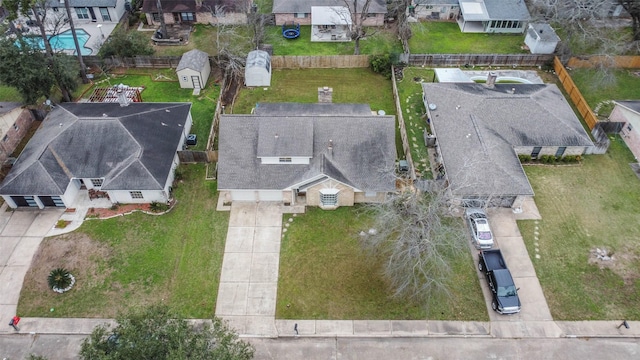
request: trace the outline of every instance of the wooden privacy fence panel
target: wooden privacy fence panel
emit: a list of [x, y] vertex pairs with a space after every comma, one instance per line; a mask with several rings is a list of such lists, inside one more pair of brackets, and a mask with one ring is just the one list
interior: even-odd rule
[[176, 68], [181, 58], [180, 56], [165, 57], [143, 56], [138, 56], [131, 58], [110, 57], [102, 59], [96, 56], [86, 56], [82, 59], [87, 66], [102, 66], [102, 65], [110, 67], [143, 68]]
[[560, 61], [558, 57], [554, 57], [554, 69], [565, 90], [569, 95], [572, 101], [585, 121], [585, 122], [591, 131], [593, 129], [598, 121], [597, 118], [589, 106], [567, 71]]
[[213, 151], [196, 151], [184, 150], [182, 151], [178, 151], [178, 156], [181, 163], [209, 163], [215, 161], [215, 157]]
[[597, 55], [599, 56], [579, 57], [573, 57], [568, 60], [567, 66], [571, 68], [591, 68], [603, 65], [607, 67], [620, 68], [640, 69], [640, 56], [605, 56]]
[[548, 65], [553, 59], [553, 55], [517, 54], [508, 55], [502, 54], [401, 54], [401, 61], [414, 66], [423, 66], [427, 67], [442, 66], [536, 66]]
[[399, 126], [403, 150], [405, 155], [406, 159], [410, 165], [410, 178], [415, 181], [416, 177], [415, 167], [412, 159], [411, 150], [409, 143], [400, 100], [396, 83], [395, 70], [392, 66], [392, 87], [394, 100], [394, 104], [396, 108], [396, 114]]
[[337, 55], [335, 56], [271, 56], [271, 62], [272, 68], [279, 69], [315, 68], [363, 68], [369, 66], [369, 55]]

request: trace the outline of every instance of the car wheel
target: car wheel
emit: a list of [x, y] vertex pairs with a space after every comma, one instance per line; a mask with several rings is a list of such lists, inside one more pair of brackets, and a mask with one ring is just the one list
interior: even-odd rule
[[495, 298], [493, 301], [492, 299], [492, 303], [491, 305], [493, 310], [497, 312], [497, 304]]
[[481, 261], [480, 263], [479, 261], [478, 266], [479, 271], [481, 271], [482, 273], [483, 269], [483, 265]]

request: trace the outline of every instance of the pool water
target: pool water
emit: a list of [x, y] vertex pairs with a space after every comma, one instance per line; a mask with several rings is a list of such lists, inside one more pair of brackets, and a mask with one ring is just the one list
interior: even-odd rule
[[[49, 41], [51, 45], [54, 50], [71, 50], [75, 55], [75, 50], [76, 50], [71, 30], [68, 30], [57, 35], [50, 37]], [[81, 55], [89, 55], [92, 53], [92, 49], [85, 47], [86, 44], [90, 36], [85, 30], [81, 29], [76, 29], [76, 33], [81, 50]], [[32, 38], [32, 44], [37, 45], [40, 49], [44, 49], [44, 41], [40, 36]]]

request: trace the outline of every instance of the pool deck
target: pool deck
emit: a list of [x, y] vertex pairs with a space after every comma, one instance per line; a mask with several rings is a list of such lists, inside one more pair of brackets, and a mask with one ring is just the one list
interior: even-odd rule
[[[79, 23], [74, 23], [76, 30], [82, 29], [88, 33], [90, 37], [84, 47], [90, 48], [93, 53], [85, 55], [97, 55], [98, 51], [100, 47], [108, 36], [112, 33], [118, 23], [106, 23], [84, 22], [77, 22]], [[70, 28], [66, 27], [61, 30], [65, 31]], [[98, 27], [99, 24], [102, 27]]]

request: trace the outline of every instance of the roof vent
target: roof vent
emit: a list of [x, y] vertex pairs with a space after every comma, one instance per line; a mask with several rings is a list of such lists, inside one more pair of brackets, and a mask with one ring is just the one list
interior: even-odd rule
[[127, 96], [127, 94], [125, 90], [126, 86], [123, 84], [119, 84], [116, 91], [117, 93], [117, 100], [121, 107], [125, 107], [129, 105], [130, 102]]

